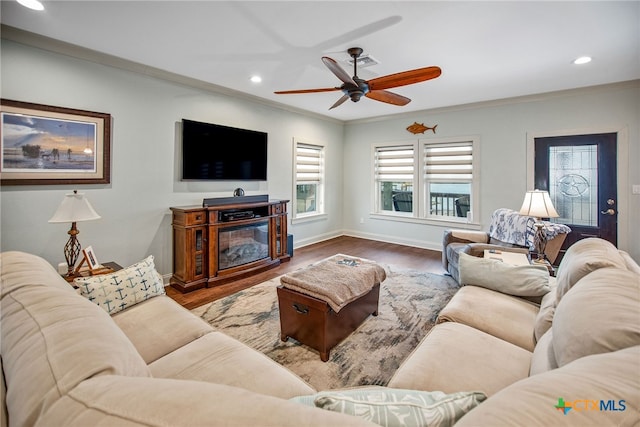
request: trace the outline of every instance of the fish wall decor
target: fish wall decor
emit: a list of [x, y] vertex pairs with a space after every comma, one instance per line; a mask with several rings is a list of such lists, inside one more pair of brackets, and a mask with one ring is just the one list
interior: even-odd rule
[[430, 130], [433, 131], [434, 135], [436, 132], [437, 124], [432, 127], [425, 126], [424, 123], [420, 123], [414, 122], [415, 123], [411, 125], [406, 128], [407, 130], [408, 131], [414, 134], [422, 133], [423, 135], [426, 131]]

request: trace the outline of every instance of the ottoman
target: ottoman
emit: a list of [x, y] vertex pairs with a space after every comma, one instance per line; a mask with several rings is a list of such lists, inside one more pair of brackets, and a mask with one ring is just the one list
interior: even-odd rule
[[290, 337], [314, 349], [319, 351], [321, 360], [326, 362], [329, 358], [330, 350], [355, 330], [370, 315], [377, 316], [380, 284], [386, 277], [385, 270], [375, 262], [342, 255], [337, 255], [311, 266], [285, 275], [281, 279], [281, 286], [277, 288], [281, 329], [281, 338], [284, 342]]

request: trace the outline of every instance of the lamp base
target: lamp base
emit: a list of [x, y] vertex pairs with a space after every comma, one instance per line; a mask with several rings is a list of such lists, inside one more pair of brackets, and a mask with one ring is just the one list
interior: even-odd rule
[[536, 228], [534, 239], [534, 247], [537, 254], [537, 259], [534, 261], [537, 263], [545, 263], [545, 252], [547, 241], [546, 234], [544, 230], [545, 225], [542, 221], [538, 221], [534, 224]]
[[66, 276], [74, 276], [74, 269], [81, 250], [81, 246], [77, 238], [78, 231], [76, 226], [76, 222], [72, 222], [71, 228], [68, 232], [69, 236], [69, 239], [65, 245], [64, 250], [65, 259], [67, 263], [68, 267], [68, 271]]

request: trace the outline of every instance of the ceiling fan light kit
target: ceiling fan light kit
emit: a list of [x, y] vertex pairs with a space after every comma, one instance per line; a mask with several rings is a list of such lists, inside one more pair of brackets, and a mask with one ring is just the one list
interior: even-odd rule
[[273, 92], [277, 94], [297, 94], [336, 91], [342, 91], [344, 95], [329, 108], [334, 109], [349, 99], [354, 102], [358, 102], [363, 95], [374, 100], [400, 106], [408, 104], [411, 99], [387, 90], [393, 88], [417, 83], [439, 77], [442, 70], [436, 66], [425, 67], [375, 78], [367, 81], [356, 76], [359, 59], [363, 52], [363, 48], [354, 47], [346, 50], [353, 60], [353, 76], [349, 75], [334, 59], [324, 56], [321, 60], [331, 72], [344, 83], [339, 87], [280, 91]]

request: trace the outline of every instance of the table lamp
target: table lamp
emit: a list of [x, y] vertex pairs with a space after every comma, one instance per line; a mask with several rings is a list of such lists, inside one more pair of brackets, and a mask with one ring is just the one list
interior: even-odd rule
[[545, 263], [545, 250], [547, 242], [547, 238], [544, 229], [545, 225], [540, 218], [554, 218], [559, 216], [552, 203], [548, 192], [540, 190], [533, 190], [526, 192], [522, 206], [519, 212], [522, 215], [531, 216], [536, 218], [535, 226], [536, 230], [534, 238], [534, 247], [537, 254], [537, 259], [533, 262], [541, 263]]
[[101, 218], [96, 212], [83, 194], [74, 189], [73, 193], [67, 193], [54, 215], [48, 222], [51, 223], [71, 223], [71, 228], [67, 233], [71, 236], [64, 247], [64, 253], [68, 268], [67, 277], [74, 276], [74, 268], [79, 256], [81, 250], [81, 246], [77, 238], [78, 230], [75, 222], [93, 220]]

